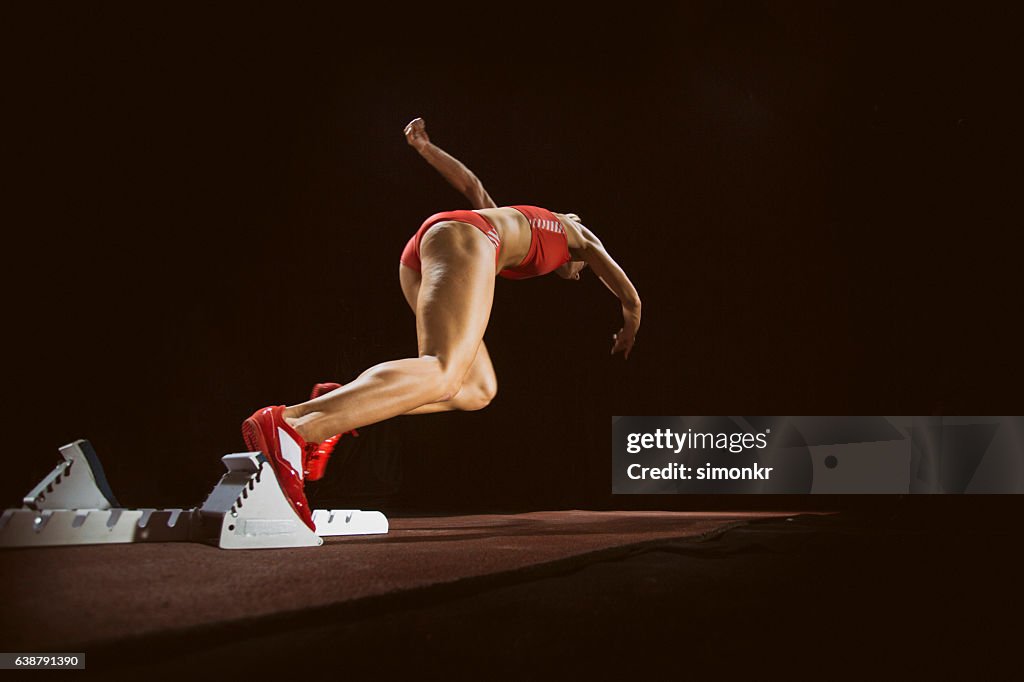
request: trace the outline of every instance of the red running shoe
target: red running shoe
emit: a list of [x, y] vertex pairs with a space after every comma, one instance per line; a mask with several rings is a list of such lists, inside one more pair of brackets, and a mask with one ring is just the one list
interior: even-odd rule
[[304, 490], [303, 476], [299, 470], [303, 465], [308, 453], [318, 447], [316, 443], [307, 443], [283, 418], [284, 405], [263, 408], [257, 411], [242, 423], [242, 434], [247, 448], [251, 451], [259, 451], [264, 455], [272, 467], [284, 493], [299, 517], [315, 533], [315, 527]]
[[[303, 462], [305, 479], [315, 481], [323, 478], [330, 456], [343, 434], [337, 434], [326, 439], [315, 448], [309, 450], [305, 456]], [[342, 387], [341, 384], [329, 382], [315, 384], [311, 394], [311, 400]], [[358, 437], [358, 432], [354, 429], [348, 433]]]
[[312, 400], [342, 387], [342, 384], [332, 382], [316, 383], [311, 393], [310, 399]]

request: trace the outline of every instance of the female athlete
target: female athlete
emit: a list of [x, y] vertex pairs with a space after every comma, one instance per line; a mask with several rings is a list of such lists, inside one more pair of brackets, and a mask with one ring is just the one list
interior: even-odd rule
[[564, 279], [576, 280], [588, 265], [620, 301], [624, 325], [613, 337], [612, 354], [621, 352], [629, 358], [641, 320], [641, 300], [625, 272], [610, 256], [599, 239], [572, 214], [555, 213], [533, 206], [497, 207], [478, 178], [466, 166], [430, 142], [424, 120], [417, 118], [405, 127], [406, 141], [472, 204], [473, 209], [445, 212], [430, 216], [408, 242], [400, 258], [399, 279], [405, 297], [416, 316], [418, 357], [393, 360], [369, 368], [348, 385], [318, 384], [310, 401], [291, 406], [270, 406], [257, 411], [241, 425], [247, 448], [265, 454], [299, 517], [315, 531], [304, 490], [304, 480], [319, 480], [340, 434], [399, 415], [458, 410], [478, 410], [488, 405], [497, 392], [496, 375], [483, 340], [491, 310], [496, 276], [519, 280], [555, 272]]

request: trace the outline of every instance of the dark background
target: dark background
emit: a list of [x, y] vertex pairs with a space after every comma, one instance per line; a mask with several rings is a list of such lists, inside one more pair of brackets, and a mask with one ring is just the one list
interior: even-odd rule
[[414, 322], [397, 283], [398, 254], [425, 216], [467, 205], [403, 141], [403, 124], [423, 115], [433, 140], [475, 169], [499, 204], [529, 203], [580, 214], [631, 276], [644, 301], [643, 325], [631, 360], [607, 355], [620, 320], [618, 305], [596, 279], [499, 282], [487, 340], [499, 378], [499, 397], [484, 412], [403, 418], [367, 428], [340, 448], [324, 482], [310, 486], [311, 500], [403, 510], [822, 505], [834, 500], [610, 496], [610, 415], [681, 414], [1021, 414], [1019, 219], [1012, 211], [1015, 115], [1009, 105], [1020, 84], [1011, 32], [1020, 11], [998, 6], [706, 1], [661, 8], [554, 9], [537, 6], [329, 8], [68, 4], [9, 18], [6, 159], [12, 175], [4, 237], [8, 380], [3, 506], [12, 506], [56, 462], [55, 447], [79, 437], [92, 439], [123, 505], [192, 506], [203, 500], [223, 470], [218, 457], [243, 448], [238, 424], [259, 406], [302, 401], [316, 380], [349, 380], [371, 364], [415, 353]]

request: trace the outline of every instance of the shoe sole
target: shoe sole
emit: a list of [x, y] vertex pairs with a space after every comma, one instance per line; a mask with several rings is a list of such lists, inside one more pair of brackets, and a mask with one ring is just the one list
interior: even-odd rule
[[264, 456], [269, 458], [269, 454], [264, 451], [260, 428], [252, 418], [244, 420], [242, 427], [242, 434], [245, 444], [249, 451], [254, 452], [261, 452]]

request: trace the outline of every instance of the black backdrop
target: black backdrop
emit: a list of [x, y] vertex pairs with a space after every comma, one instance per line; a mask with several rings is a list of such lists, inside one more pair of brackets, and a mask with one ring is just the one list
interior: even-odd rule
[[638, 344], [629, 362], [607, 356], [620, 317], [614, 300], [595, 279], [500, 282], [487, 339], [498, 372], [499, 398], [484, 412], [394, 419], [345, 444], [314, 496], [400, 508], [467, 509], [778, 504], [755, 498], [630, 500], [609, 495], [611, 414], [1020, 414], [1019, 337], [1019, 222], [1009, 212], [1013, 166], [1006, 103], [1018, 84], [1007, 30], [1017, 18], [1010, 8], [889, 7], [890, 3], [704, 2], [639, 11], [472, 7], [295, 8], [289, 4], [230, 7], [70, 4], [10, 18], [7, 159], [12, 174], [5, 232], [8, 364], [4, 507], [53, 466], [56, 446], [80, 436], [93, 440], [124, 503], [136, 507], [198, 504], [222, 471], [218, 457], [241, 448], [238, 423], [260, 405], [299, 402], [316, 380], [347, 380], [372, 364], [415, 352], [414, 325], [397, 284], [397, 254], [426, 214], [467, 206], [404, 142], [401, 129], [414, 115], [426, 118], [432, 138], [476, 170], [498, 203], [530, 203], [580, 214], [634, 279], [646, 305]]

